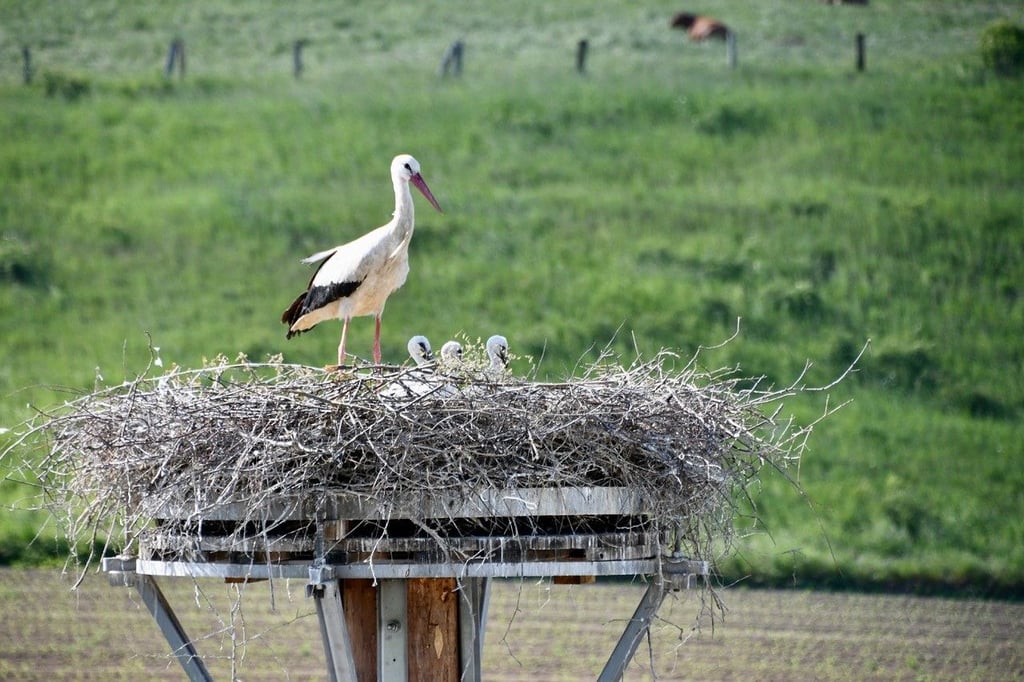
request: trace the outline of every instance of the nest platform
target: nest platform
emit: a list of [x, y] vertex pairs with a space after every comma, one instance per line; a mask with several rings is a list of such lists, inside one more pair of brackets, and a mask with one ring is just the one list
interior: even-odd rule
[[[109, 544], [119, 554], [102, 561], [113, 583], [137, 587], [191, 679], [209, 679], [202, 662], [160, 591], [154, 577], [218, 578], [234, 581], [292, 578], [304, 579], [317, 605], [330, 679], [479, 679], [489, 579], [550, 576], [558, 583], [586, 583], [598, 576], [641, 576], [650, 586], [612, 654], [600, 679], [619, 679], [667, 591], [707, 580], [713, 558], [730, 540], [735, 499], [765, 464], [781, 468], [798, 456], [807, 433], [778, 420], [778, 403], [796, 389], [771, 390], [726, 371], [707, 373], [667, 352], [650, 361], [623, 368], [605, 360], [565, 383], [540, 383], [469, 370], [447, 372], [379, 366], [332, 373], [294, 365], [220, 362], [200, 370], [175, 370], [95, 391], [48, 415], [28, 433], [46, 435], [47, 453], [33, 474], [43, 481], [55, 510], [65, 510], [72, 543], [111, 528]], [[432, 647], [445, 657], [424, 655]]]

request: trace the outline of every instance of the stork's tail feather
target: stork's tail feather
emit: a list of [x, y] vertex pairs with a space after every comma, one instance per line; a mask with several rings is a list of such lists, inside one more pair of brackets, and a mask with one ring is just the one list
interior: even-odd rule
[[303, 306], [308, 292], [302, 292], [295, 300], [284, 312], [281, 318], [281, 322], [289, 326], [289, 330], [285, 338], [289, 339], [302, 332], [299, 330], [294, 331], [290, 328], [299, 318], [303, 313]]

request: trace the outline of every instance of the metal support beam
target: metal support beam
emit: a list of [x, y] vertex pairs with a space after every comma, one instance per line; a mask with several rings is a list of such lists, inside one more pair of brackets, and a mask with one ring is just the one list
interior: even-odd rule
[[[500, 577], [513, 578], [546, 577], [557, 575], [627, 576], [656, 574], [659, 570], [662, 560], [656, 558], [604, 561], [484, 562], [459, 564], [370, 561], [332, 565], [333, 576], [340, 579], [362, 578], [375, 580], [421, 578], [454, 577], [460, 580], [475, 578]], [[306, 578], [309, 573], [309, 561], [271, 564], [261, 563], [224, 563], [141, 560], [137, 562], [139, 573], [157, 576], [197, 578], [243, 578], [248, 580], [265, 579]]]
[[[422, 673], [419, 667], [410, 674], [410, 663], [422, 663], [420, 658], [410, 659], [409, 646], [421, 652], [425, 633], [429, 638], [427, 646], [437, 652], [451, 652], [451, 658], [443, 658], [448, 670], [466, 682], [479, 682], [482, 678], [482, 659], [491, 577], [607, 575], [652, 575], [652, 580], [598, 679], [603, 682], [620, 681], [669, 590], [692, 588], [696, 579], [709, 574], [708, 562], [687, 559], [678, 551], [669, 556], [612, 560], [530, 561], [517, 562], [495, 561], [457, 564], [390, 561], [329, 564], [318, 558], [312, 565], [302, 560], [262, 563], [178, 562], [118, 557], [104, 558], [103, 567], [113, 585], [136, 587], [190, 680], [204, 682], [212, 678], [157, 584], [153, 576], [201, 578], [268, 579], [308, 577], [307, 596], [314, 597], [330, 681], [347, 682], [367, 678], [403, 682]], [[410, 581], [434, 582], [438, 578], [448, 578], [446, 586], [419, 586], [410, 598]], [[448, 595], [458, 595], [458, 603], [442, 609]]]
[[134, 557], [120, 557], [107, 557], [102, 559], [102, 570], [107, 573], [110, 585], [122, 587], [135, 587], [145, 605], [155, 620], [177, 659], [192, 682], [209, 682], [213, 679], [155, 579], [149, 575], [137, 573], [137, 561]]
[[331, 682], [356, 682], [357, 678], [355, 664], [353, 659], [351, 642], [345, 620], [339, 582], [335, 579], [319, 584], [311, 585], [309, 591], [314, 600], [319, 623], [328, 671], [328, 677]]
[[137, 575], [133, 582], [143, 601], [154, 618], [171, 647], [174, 654], [192, 682], [213, 682], [209, 672], [155, 580], [151, 576]]
[[660, 578], [655, 577], [649, 586], [613, 651], [599, 677], [597, 682], [616, 682], [622, 679], [626, 668], [632, 659], [644, 635], [648, 632], [650, 625], [666, 594], [664, 584]]
[[407, 582], [403, 580], [385, 580], [380, 582], [378, 609], [378, 680], [385, 680], [389, 682], [405, 682], [408, 676], [407, 650], [408, 646], [407, 597]]
[[490, 593], [491, 581], [487, 578], [472, 578], [461, 581], [459, 608], [459, 629], [460, 637], [461, 679], [465, 682], [480, 682], [482, 678], [482, 663], [485, 627]]

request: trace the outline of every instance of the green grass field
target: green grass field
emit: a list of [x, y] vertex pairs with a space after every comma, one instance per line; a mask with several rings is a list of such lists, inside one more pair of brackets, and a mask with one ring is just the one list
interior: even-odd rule
[[[339, 329], [333, 324], [287, 342], [277, 317], [310, 276], [299, 259], [387, 222], [392, 205], [386, 165], [398, 151], [416, 154], [445, 214], [420, 204], [408, 284], [390, 299], [384, 321], [385, 360], [400, 362], [408, 336], [509, 336], [518, 372], [560, 378], [608, 342], [628, 361], [670, 347], [686, 355], [730, 337], [741, 317], [739, 337], [702, 360], [786, 386], [811, 362], [808, 384], [828, 385], [871, 339], [857, 372], [832, 390], [793, 401], [788, 409], [806, 423], [830, 405], [853, 401], [817, 427], [795, 477], [807, 498], [780, 476], [767, 476], [757, 497], [759, 523], [737, 518], [743, 539], [719, 567], [728, 581], [933, 590], [1020, 596], [1024, 591], [1024, 342], [1024, 115], [1022, 83], [985, 73], [977, 50], [980, 34], [994, 19], [1024, 20], [1019, 2], [874, 2], [864, 9], [793, 0], [708, 2], [703, 9], [735, 26], [740, 68], [729, 70], [721, 44], [695, 45], [666, 26], [675, 4], [608, 1], [584, 5], [493, 3], [307, 3], [297, 10], [268, 2], [186, 4], [84, 2], [67, 11], [24, 3], [0, 3], [0, 332], [0, 426], [7, 428], [77, 392], [142, 372], [155, 345], [165, 365], [195, 366], [220, 353], [323, 365], [332, 359]], [[49, 528], [26, 550], [45, 516], [18, 511], [0, 520], [0, 560], [25, 563], [62, 551]], [[457, 37], [467, 42], [463, 78], [438, 79], [439, 55]], [[187, 40], [186, 78], [162, 78], [167, 45], [177, 35]], [[35, 490], [8, 482], [0, 494], [12, 508], [28, 507]], [[354, 322], [350, 349], [369, 357], [372, 321]], [[291, 44], [309, 38], [303, 80], [291, 78]], [[583, 37], [591, 43], [587, 75], [573, 72], [574, 46]], [[853, 71], [855, 33], [867, 34], [868, 70]], [[32, 47], [34, 84], [21, 85], [21, 45]]]

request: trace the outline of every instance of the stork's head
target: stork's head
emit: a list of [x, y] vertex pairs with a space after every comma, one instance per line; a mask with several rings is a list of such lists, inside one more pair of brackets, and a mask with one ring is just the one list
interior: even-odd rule
[[493, 335], [486, 341], [486, 350], [490, 360], [490, 365], [491, 369], [502, 370], [507, 367], [509, 360], [509, 352], [508, 341], [504, 336], [498, 335]]
[[394, 158], [391, 165], [391, 170], [392, 178], [399, 182], [399, 180], [413, 184], [439, 212], [443, 212], [421, 175], [419, 162], [413, 157], [407, 154], [401, 154]]
[[457, 365], [462, 362], [463, 354], [463, 347], [461, 343], [455, 340], [449, 340], [442, 346], [441, 353], [441, 358], [442, 362], [448, 365]]
[[419, 335], [415, 335], [408, 341], [407, 348], [410, 356], [417, 365], [424, 365], [432, 362], [434, 358], [429, 340], [425, 336]]

